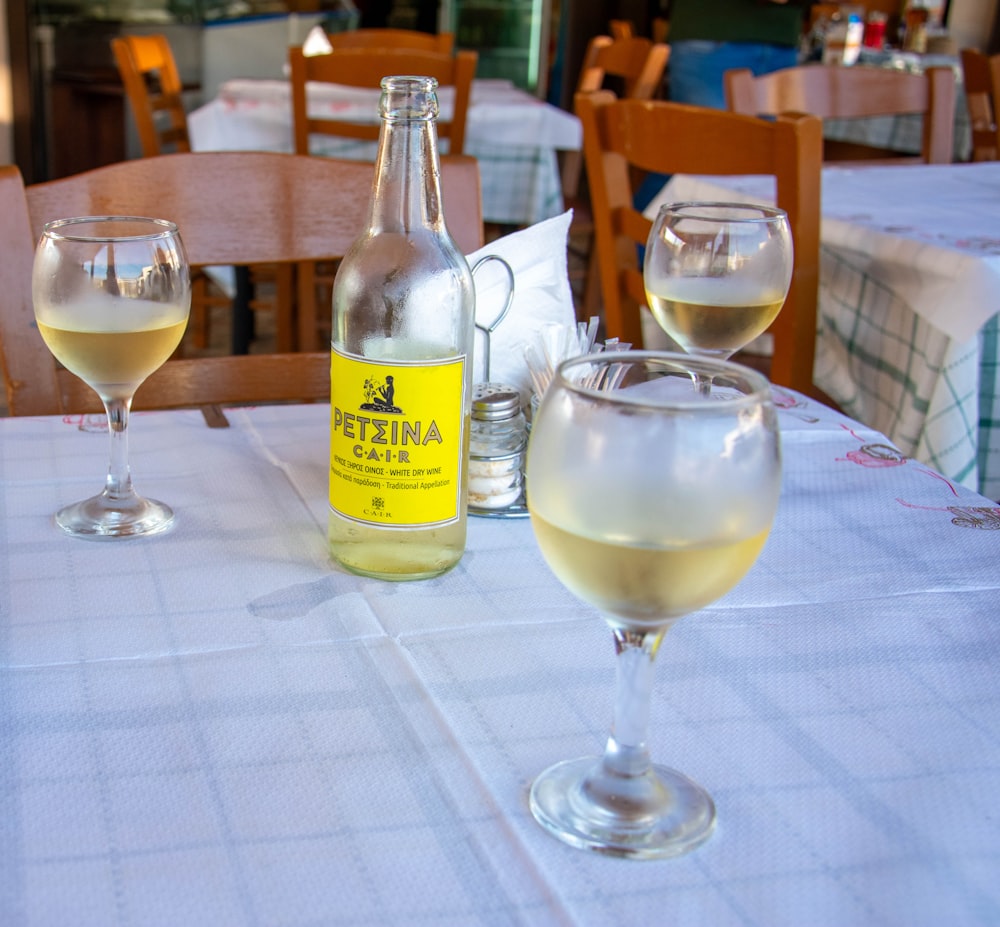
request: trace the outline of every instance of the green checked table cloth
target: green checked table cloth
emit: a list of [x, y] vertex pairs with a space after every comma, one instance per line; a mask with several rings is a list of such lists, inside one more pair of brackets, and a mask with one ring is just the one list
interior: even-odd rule
[[[487, 222], [526, 226], [560, 214], [564, 210], [557, 150], [579, 150], [582, 140], [580, 123], [573, 115], [534, 97], [505, 80], [474, 80], [467, 121], [465, 153], [476, 157], [480, 167], [484, 218]], [[193, 150], [292, 150], [292, 125], [290, 91], [288, 81], [239, 79], [222, 84], [217, 97], [189, 115], [189, 130]], [[309, 114], [325, 118], [367, 119], [377, 124], [380, 90], [313, 84], [309, 88]], [[361, 160], [374, 160], [375, 144], [318, 136], [313, 139], [312, 154]], [[453, 88], [439, 90], [439, 105], [443, 116], [450, 114], [453, 103]]]
[[[822, 240], [816, 382], [852, 416], [887, 435], [901, 455], [923, 461], [949, 478], [994, 499], [1000, 499], [1000, 372], [997, 361], [1000, 301], [1000, 163], [823, 169]], [[731, 178], [674, 176], [646, 212], [651, 216], [663, 201], [697, 199], [774, 200], [773, 179], [760, 177]]]
[[[874, 117], [839, 119], [824, 119], [823, 134], [827, 140], [850, 142], [916, 155], [920, 154], [922, 146], [923, 118], [918, 112]], [[932, 67], [952, 67], [956, 74], [956, 93], [954, 123], [954, 159], [961, 161], [968, 161], [971, 150], [971, 131], [965, 97], [962, 87], [962, 70], [958, 55], [920, 54], [897, 51], [880, 51], [864, 48], [857, 66], [872, 67], [921, 73]]]

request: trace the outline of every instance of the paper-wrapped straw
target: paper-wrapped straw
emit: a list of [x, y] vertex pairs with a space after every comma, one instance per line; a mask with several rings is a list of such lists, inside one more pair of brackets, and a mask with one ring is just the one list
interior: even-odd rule
[[525, 355], [534, 394], [541, 398], [551, 381], [559, 364], [565, 360], [587, 354], [609, 351], [628, 350], [632, 345], [621, 343], [616, 339], [610, 339], [603, 344], [596, 344], [599, 319], [593, 316], [588, 323], [578, 322], [574, 327], [555, 324], [544, 326], [538, 334], [537, 343], [526, 346]]

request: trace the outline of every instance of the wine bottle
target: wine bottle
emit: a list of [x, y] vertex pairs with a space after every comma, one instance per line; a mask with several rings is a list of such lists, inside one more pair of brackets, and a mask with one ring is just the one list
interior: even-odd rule
[[332, 298], [330, 507], [328, 537], [331, 557], [352, 572], [388, 580], [422, 579], [439, 575], [454, 566], [463, 554], [466, 540], [467, 472], [475, 307], [473, 282], [468, 264], [447, 230], [442, 211], [436, 129], [438, 81], [425, 77], [386, 77], [382, 82], [380, 135], [368, 226], [344, 257], [336, 275]]

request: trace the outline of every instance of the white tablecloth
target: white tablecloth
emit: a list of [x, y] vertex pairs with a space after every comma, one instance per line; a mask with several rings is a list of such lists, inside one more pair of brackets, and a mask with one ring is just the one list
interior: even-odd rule
[[820, 925], [993, 925], [1000, 921], [1000, 723], [998, 581], [1000, 509], [888, 448], [885, 437], [781, 393], [785, 469], [781, 507], [763, 555], [744, 582], [720, 603], [679, 623], [661, 647], [651, 729], [652, 753], [703, 782], [718, 802], [719, 829], [702, 849], [674, 861], [637, 863], [605, 858], [563, 846], [533, 823], [525, 796], [532, 777], [553, 761], [601, 750], [610, 716], [614, 670], [610, 637], [598, 615], [565, 593], [539, 558], [528, 521], [471, 520], [468, 552], [454, 572], [430, 582], [392, 585], [347, 575], [330, 566], [324, 550], [329, 408], [323, 405], [231, 411], [229, 430], [209, 430], [195, 411], [135, 415], [131, 455], [137, 486], [176, 507], [177, 527], [164, 537], [105, 545], [62, 537], [50, 520], [56, 507], [98, 488], [105, 465], [107, 438], [57, 418], [0, 419], [0, 923], [19, 927], [139, 925], [521, 924]]
[[[504, 80], [475, 80], [468, 114], [465, 151], [479, 160], [483, 192], [484, 219], [491, 222], [526, 226], [563, 212], [563, 203], [556, 151], [581, 148], [581, 126], [575, 116], [535, 98]], [[188, 116], [189, 130], [194, 150], [292, 150], [290, 87], [286, 81], [236, 79], [224, 83], [217, 97]], [[379, 91], [311, 83], [308, 90], [310, 114], [327, 118], [366, 119], [377, 124]], [[313, 140], [313, 154], [368, 160], [374, 158], [375, 145], [317, 135]], [[453, 88], [442, 88], [439, 99], [442, 116], [450, 115], [453, 104]]]
[[[823, 175], [820, 328], [816, 374], [818, 384], [851, 414], [888, 435], [904, 452], [994, 499], [1000, 499], [1000, 374], [997, 351], [1000, 304], [1000, 163], [824, 169]], [[665, 199], [773, 199], [773, 181], [762, 177], [730, 178], [675, 176], [646, 212], [651, 216]]]

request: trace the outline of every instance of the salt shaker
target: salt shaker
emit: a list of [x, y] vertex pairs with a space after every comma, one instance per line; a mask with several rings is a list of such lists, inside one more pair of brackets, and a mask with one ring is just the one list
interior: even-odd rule
[[523, 503], [523, 471], [526, 442], [526, 425], [518, 390], [514, 387], [494, 382], [474, 384], [472, 401], [469, 474], [469, 510], [497, 513]]

